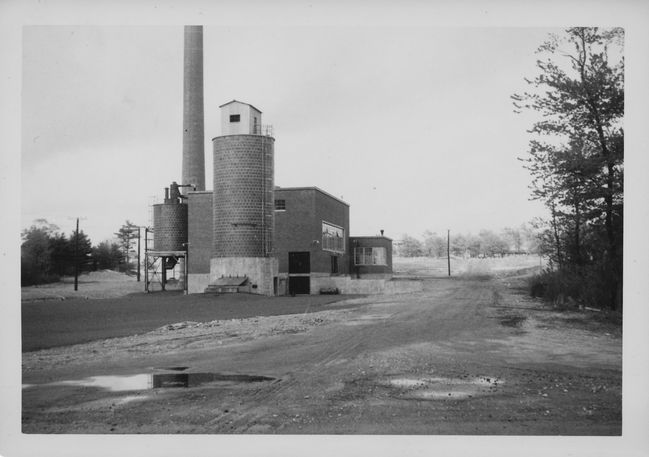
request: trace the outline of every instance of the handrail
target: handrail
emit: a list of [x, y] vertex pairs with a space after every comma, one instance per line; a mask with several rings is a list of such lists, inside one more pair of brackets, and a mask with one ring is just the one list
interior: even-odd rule
[[253, 128], [253, 134], [261, 135], [266, 136], [273, 137], [273, 126], [269, 124], [262, 124], [260, 125], [254, 125]]

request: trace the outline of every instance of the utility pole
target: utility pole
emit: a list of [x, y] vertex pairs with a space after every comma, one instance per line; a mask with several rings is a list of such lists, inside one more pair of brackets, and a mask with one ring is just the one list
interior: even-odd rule
[[149, 290], [149, 269], [148, 246], [148, 234], [151, 230], [147, 225], [145, 228], [145, 244], [144, 248], [145, 252], [145, 290], [148, 294]]
[[141, 235], [141, 227], [138, 226], [137, 230], [138, 238], [138, 249], [137, 260], [138, 264], [137, 269], [137, 281], [140, 282], [141, 278], [141, 272], [140, 274], [141, 266], [141, 249], [140, 245]]
[[447, 253], [448, 273], [449, 278], [451, 275], [450, 256], [450, 229], [447, 229]]
[[78, 250], [79, 228], [79, 218], [76, 218], [76, 225], [75, 242], [74, 253], [75, 271], [74, 290], [77, 291], [78, 289], [78, 279], [79, 267]]

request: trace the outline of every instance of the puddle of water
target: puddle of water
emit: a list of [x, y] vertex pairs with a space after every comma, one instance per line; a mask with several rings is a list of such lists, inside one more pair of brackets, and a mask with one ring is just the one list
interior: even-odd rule
[[413, 398], [411, 397], [422, 399], [464, 399], [469, 398], [477, 394], [475, 391], [463, 391], [455, 390], [451, 392], [447, 391], [429, 390], [420, 390], [422, 391], [417, 391], [410, 394], [409, 397]]
[[482, 377], [462, 378], [428, 377], [426, 378], [396, 378], [383, 381], [382, 384], [391, 387], [395, 387], [405, 392], [399, 396], [407, 398], [436, 400], [449, 399], [464, 399], [483, 394], [489, 393], [488, 389], [503, 383], [502, 381], [496, 378], [481, 376]]
[[425, 380], [409, 379], [393, 379], [389, 381], [389, 384], [396, 387], [409, 388], [422, 387], [426, 384]]
[[128, 403], [144, 401], [149, 399], [149, 396], [129, 395], [118, 399], [116, 403], [118, 405], [123, 405]]
[[388, 319], [393, 315], [391, 314], [372, 314], [370, 315], [366, 315], [359, 317], [359, 319], [364, 320], [377, 320]]
[[106, 389], [110, 391], [118, 391], [141, 390], [149, 389], [153, 387], [152, 374], [139, 374], [130, 376], [96, 376], [83, 379], [57, 382], [50, 385], [66, 385], [88, 387], [96, 387]]
[[145, 390], [155, 388], [194, 387], [207, 383], [214, 382], [243, 383], [258, 382], [275, 380], [275, 378], [255, 375], [235, 374], [203, 373], [164, 373], [162, 374], [140, 374], [128, 376], [98, 376], [90, 377], [79, 380], [62, 381], [49, 384], [50, 385], [66, 385], [86, 387], [95, 387], [109, 390], [110, 391], [124, 391]]
[[368, 315], [360, 316], [352, 320], [345, 322], [345, 325], [351, 326], [360, 325], [364, 325], [372, 323], [374, 321], [382, 320], [386, 320], [390, 318], [393, 314], [374, 314]]

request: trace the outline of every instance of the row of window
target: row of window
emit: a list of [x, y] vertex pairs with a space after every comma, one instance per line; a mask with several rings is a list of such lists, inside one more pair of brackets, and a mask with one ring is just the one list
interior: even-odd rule
[[387, 265], [387, 252], [385, 247], [359, 247], [354, 249], [354, 265]]

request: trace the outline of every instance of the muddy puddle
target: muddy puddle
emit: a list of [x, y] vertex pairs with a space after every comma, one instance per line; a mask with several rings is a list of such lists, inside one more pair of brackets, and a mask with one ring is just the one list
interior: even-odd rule
[[[113, 391], [131, 391], [161, 388], [187, 388], [200, 386], [204, 384], [216, 382], [234, 384], [273, 381], [277, 378], [257, 375], [239, 374], [203, 373], [166, 373], [152, 374], [148, 373], [124, 376], [93, 376], [78, 380], [68, 380], [45, 384], [49, 386], [72, 386], [98, 388]], [[174, 367], [170, 370], [183, 370], [187, 367]], [[38, 386], [26, 384], [23, 389], [32, 388]]]
[[383, 321], [391, 318], [393, 314], [367, 314], [369, 315], [364, 315], [348, 321], [344, 322], [345, 325], [350, 326], [364, 325], [371, 324], [378, 321]]
[[484, 376], [459, 378], [437, 377], [415, 378], [393, 378], [381, 381], [381, 385], [394, 389], [397, 396], [401, 398], [424, 400], [466, 399], [481, 395], [493, 394], [499, 386], [503, 384], [502, 379]]

